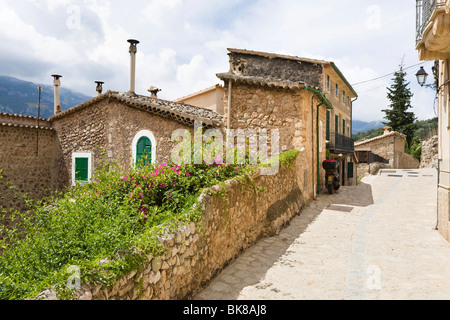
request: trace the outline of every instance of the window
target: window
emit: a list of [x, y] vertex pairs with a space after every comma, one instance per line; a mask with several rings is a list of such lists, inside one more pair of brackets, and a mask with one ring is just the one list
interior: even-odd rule
[[339, 87], [337, 83], [336, 85], [336, 97], [340, 96], [339, 95]]
[[343, 101], [344, 105], [346, 101], [346, 94], [344, 90], [343, 92]]
[[327, 89], [330, 90], [330, 78], [331, 77], [327, 76]]
[[78, 183], [82, 184], [91, 182], [92, 172], [92, 153], [74, 153], [72, 157], [72, 183], [74, 187]]
[[133, 140], [132, 145], [132, 157], [133, 165], [147, 165], [156, 163], [156, 140], [152, 132], [147, 130], [143, 130], [136, 134]]
[[343, 131], [342, 132], [345, 137], [346, 133], [346, 131], [345, 133], [346, 129], [346, 122], [347, 121], [343, 120], [343, 128], [342, 126]]

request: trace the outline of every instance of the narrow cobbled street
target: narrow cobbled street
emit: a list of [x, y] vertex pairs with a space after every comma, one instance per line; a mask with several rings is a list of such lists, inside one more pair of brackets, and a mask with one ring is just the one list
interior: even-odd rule
[[194, 300], [341, 300], [386, 299], [391, 300], [410, 299], [450, 299], [450, 246], [436, 230], [437, 186], [437, 173], [435, 169], [418, 170], [385, 170], [378, 175], [365, 178], [359, 187], [344, 187], [335, 195], [322, 194], [294, 220], [290, 226], [278, 235], [261, 241], [238, 258], [236, 262], [222, 272], [206, 289], [196, 296]]

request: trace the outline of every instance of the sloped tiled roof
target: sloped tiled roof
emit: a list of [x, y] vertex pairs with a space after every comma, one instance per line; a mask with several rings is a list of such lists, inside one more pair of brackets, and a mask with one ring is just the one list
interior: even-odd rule
[[96, 97], [56, 115], [52, 116], [49, 120], [55, 120], [83, 109], [97, 102], [107, 99], [114, 101], [118, 101], [130, 107], [164, 117], [169, 118], [184, 124], [193, 126], [195, 121], [200, 121], [207, 127], [219, 127], [222, 123], [223, 116], [211, 110], [206, 109], [186, 104], [133, 94], [114, 91], [108, 91], [106, 93]]

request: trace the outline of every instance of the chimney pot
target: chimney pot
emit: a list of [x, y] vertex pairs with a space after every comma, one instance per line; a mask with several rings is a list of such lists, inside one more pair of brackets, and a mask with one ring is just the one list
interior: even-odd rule
[[382, 128], [384, 131], [384, 135], [386, 135], [390, 133], [392, 131], [389, 131], [393, 128], [392, 127], [386, 126]]
[[98, 96], [102, 94], [103, 88], [103, 86], [104, 82], [99, 81], [95, 81], [95, 82], [97, 85], [96, 89]]
[[60, 89], [61, 83], [60, 79], [63, 76], [55, 74], [51, 76], [54, 78], [53, 86], [54, 84], [54, 114], [57, 114], [61, 112], [60, 97]]
[[156, 87], [152, 86], [148, 89], [148, 93], [149, 92], [151, 93], [151, 97], [154, 98], [158, 99], [157, 98], [158, 91], [159, 92], [163, 91], [162, 90]]

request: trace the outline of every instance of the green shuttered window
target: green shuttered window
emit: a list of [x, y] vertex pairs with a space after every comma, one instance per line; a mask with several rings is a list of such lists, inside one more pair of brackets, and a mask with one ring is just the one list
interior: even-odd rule
[[87, 158], [76, 158], [75, 161], [75, 180], [78, 181], [87, 182], [89, 178], [89, 159]]

